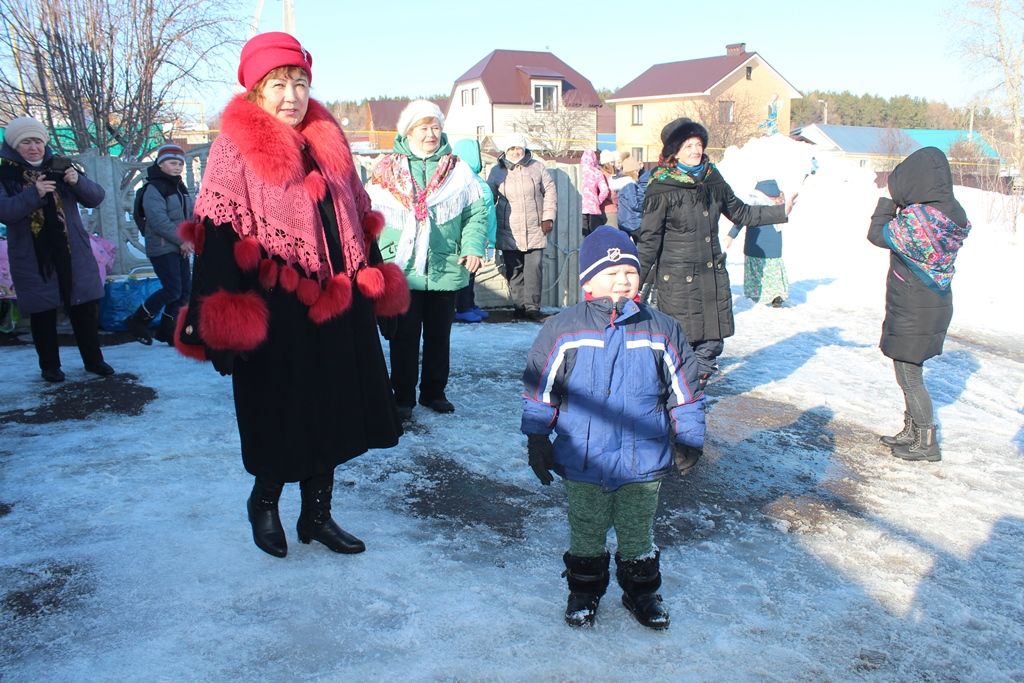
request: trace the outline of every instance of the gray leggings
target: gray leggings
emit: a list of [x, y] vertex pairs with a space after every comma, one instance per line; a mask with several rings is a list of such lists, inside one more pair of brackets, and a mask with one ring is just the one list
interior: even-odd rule
[[929, 426], [933, 424], [933, 408], [932, 401], [923, 381], [923, 365], [894, 360], [894, 368], [897, 381], [904, 394], [906, 410], [918, 426]]

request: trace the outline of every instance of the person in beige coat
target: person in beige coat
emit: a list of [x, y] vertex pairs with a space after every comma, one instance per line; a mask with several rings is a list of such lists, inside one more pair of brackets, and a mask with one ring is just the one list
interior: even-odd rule
[[556, 189], [551, 175], [541, 162], [533, 158], [523, 135], [513, 134], [504, 139], [502, 153], [497, 163], [491, 170], [487, 181], [494, 195], [497, 217], [497, 231], [496, 248], [502, 252], [505, 275], [508, 281], [514, 306], [514, 316], [520, 319], [539, 320], [543, 317], [540, 311], [542, 255], [556, 215]]

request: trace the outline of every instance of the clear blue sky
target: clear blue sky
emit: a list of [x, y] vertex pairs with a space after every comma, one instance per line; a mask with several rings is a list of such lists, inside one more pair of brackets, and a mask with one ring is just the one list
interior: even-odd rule
[[[378, 3], [313, 0], [294, 0], [297, 36], [314, 56], [313, 96], [321, 100], [357, 100], [380, 95], [401, 96], [449, 93], [454, 80], [493, 49], [550, 50], [601, 88], [622, 87], [652, 64], [719, 55], [728, 43], [745, 42], [749, 51], [756, 51], [800, 91], [833, 90], [890, 97], [905, 94], [964, 106], [981, 91], [977, 75], [959, 54], [957, 26], [948, 1], [898, 0], [834, 3], [827, 0], [783, 2], [653, 2], [544, 0], [419, 2], [396, 0]], [[282, 30], [281, 0], [266, 0], [259, 31]], [[208, 108], [220, 108], [230, 93], [226, 88], [221, 95], [207, 97]]]

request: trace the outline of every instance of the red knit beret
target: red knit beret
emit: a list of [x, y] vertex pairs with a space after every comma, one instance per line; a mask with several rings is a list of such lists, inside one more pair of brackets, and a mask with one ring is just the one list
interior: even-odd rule
[[269, 32], [256, 35], [246, 42], [242, 49], [237, 73], [239, 82], [247, 91], [252, 89], [266, 74], [276, 68], [284, 66], [294, 66], [304, 69], [312, 81], [312, 56], [292, 35], [282, 32]]

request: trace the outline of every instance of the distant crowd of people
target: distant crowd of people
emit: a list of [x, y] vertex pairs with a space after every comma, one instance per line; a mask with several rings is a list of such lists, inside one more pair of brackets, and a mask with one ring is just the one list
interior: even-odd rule
[[[310, 96], [314, 64], [311, 52], [286, 33], [264, 33], [251, 38], [242, 49], [236, 75], [244, 91], [227, 104], [195, 198], [181, 181], [186, 152], [174, 143], [159, 147], [140, 196], [146, 251], [161, 285], [125, 322], [134, 338], [148, 346], [153, 337], [231, 377], [243, 466], [254, 479], [246, 507], [254, 544], [271, 556], [286, 557], [289, 546], [278, 508], [286, 483], [299, 483], [301, 505], [295, 528], [300, 543], [317, 542], [338, 553], [360, 553], [367, 546], [332, 517], [335, 468], [368, 451], [397, 445], [417, 406], [445, 415], [458, 409], [448, 394], [453, 322], [477, 322], [488, 315], [474, 303], [473, 279], [491, 248], [499, 252], [516, 319], [543, 322], [526, 360], [521, 422], [529, 465], [544, 486], [561, 477], [567, 495], [570, 544], [563, 557], [569, 593], [564, 618], [572, 626], [591, 625], [610, 581], [609, 529], [616, 529], [615, 573], [624, 605], [643, 626], [664, 630], [671, 620], [660, 594], [662, 572], [653, 530], [661, 483], [672, 470], [687, 474], [701, 458], [705, 441], [705, 395], [735, 324], [725, 249], [744, 230], [744, 295], [777, 308], [789, 297], [780, 231], [797, 199], [769, 176], [736, 194], [708, 156], [709, 131], [697, 121], [682, 117], [663, 127], [658, 163], [646, 165], [610, 150], [584, 152], [580, 164], [582, 238], [578, 277], [584, 300], [547, 317], [542, 311], [542, 256], [558, 219], [556, 182], [520, 133], [498, 139], [498, 160], [483, 180], [477, 143], [450, 144], [442, 111], [428, 100], [413, 100], [400, 115], [393, 151], [377, 160], [364, 187], [345, 135], [328, 110]], [[0, 220], [8, 225], [9, 252], [19, 307], [28, 317], [44, 381], [63, 381], [57, 336], [58, 309], [68, 314], [86, 371], [103, 376], [114, 373], [99, 350], [98, 313], [103, 288], [77, 206], [99, 206], [105, 192], [81, 168], [52, 153], [46, 128], [33, 117], [20, 117], [6, 125], [0, 157]], [[931, 400], [922, 380], [922, 362], [940, 352], [952, 310], [950, 286], [956, 254], [971, 226], [952, 192], [950, 166], [941, 151], [925, 147], [898, 165], [870, 222], [869, 240], [891, 253], [881, 349], [892, 361], [906, 405], [902, 432], [881, 438], [899, 459], [940, 460]], [[719, 242], [719, 219], [724, 216], [736, 226]]]

